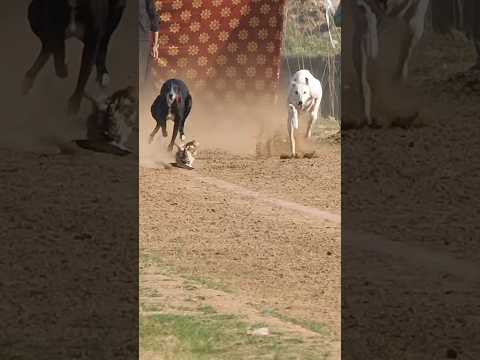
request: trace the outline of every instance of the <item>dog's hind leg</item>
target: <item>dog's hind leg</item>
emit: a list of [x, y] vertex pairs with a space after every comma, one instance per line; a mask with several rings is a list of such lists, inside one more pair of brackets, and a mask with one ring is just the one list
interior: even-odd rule
[[51, 52], [48, 48], [45, 43], [44, 43], [40, 52], [33, 64], [31, 68], [26, 72], [22, 85], [22, 93], [27, 94], [31, 89], [38, 74], [45, 65], [51, 56]]

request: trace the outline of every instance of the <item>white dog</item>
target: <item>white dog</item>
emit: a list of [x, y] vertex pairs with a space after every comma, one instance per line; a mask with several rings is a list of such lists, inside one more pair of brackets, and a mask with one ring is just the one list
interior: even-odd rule
[[304, 113], [309, 115], [309, 123], [306, 135], [307, 139], [311, 137], [313, 127], [317, 120], [319, 112], [322, 96], [322, 87], [320, 81], [313, 76], [309, 70], [298, 70], [293, 76], [290, 81], [288, 96], [288, 129], [290, 140], [290, 148], [292, 157], [296, 156], [295, 140], [294, 131], [299, 128], [299, 113]]

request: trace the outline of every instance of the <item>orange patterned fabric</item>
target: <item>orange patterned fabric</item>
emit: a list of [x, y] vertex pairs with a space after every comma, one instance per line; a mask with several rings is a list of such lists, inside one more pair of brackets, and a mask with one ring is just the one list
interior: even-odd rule
[[195, 99], [200, 97], [208, 103], [218, 103], [220, 98], [222, 103], [233, 101], [248, 104], [254, 103], [268, 94], [270, 97], [276, 93], [279, 82], [284, 15], [286, 0], [156, 0], [156, 7], [161, 19], [160, 29], [160, 60], [153, 65], [152, 71], [154, 78], [155, 86], [159, 89], [164, 81], [170, 78], [178, 78], [184, 80], [190, 88]]

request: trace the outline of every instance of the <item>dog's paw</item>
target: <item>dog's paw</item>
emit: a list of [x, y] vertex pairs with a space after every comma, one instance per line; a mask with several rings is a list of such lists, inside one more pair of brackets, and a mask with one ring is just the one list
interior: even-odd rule
[[168, 137], [168, 133], [166, 129], [162, 128], [162, 136], [164, 137]]
[[109, 86], [110, 82], [110, 75], [106, 72], [100, 75], [98, 80], [99, 84], [102, 88], [105, 88]]
[[185, 141], [186, 138], [184, 134], [181, 134], [180, 138], [182, 142]]
[[174, 144], [169, 144], [168, 149], [167, 147], [168, 151], [168, 152], [172, 152], [173, 150]]
[[382, 128], [382, 125], [377, 119], [373, 118], [370, 122], [371, 123], [367, 123], [368, 127], [372, 129], [378, 129]]
[[56, 74], [59, 78], [64, 79], [68, 77], [69, 71], [68, 73], [68, 68], [67, 64], [64, 64], [55, 68]]
[[300, 159], [301, 157], [300, 155], [296, 153], [297, 154], [284, 154], [280, 155], [280, 159]]
[[29, 76], [25, 77], [22, 83], [22, 87], [21, 89], [22, 95], [27, 95], [30, 91], [32, 88], [34, 83], [34, 79], [31, 77], [27, 77]]
[[154, 140], [154, 136], [149, 136], [148, 143], [149, 144], [151, 144]]

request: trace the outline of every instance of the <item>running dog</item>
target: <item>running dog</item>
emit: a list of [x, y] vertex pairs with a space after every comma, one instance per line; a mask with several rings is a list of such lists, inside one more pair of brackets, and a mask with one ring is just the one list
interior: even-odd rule
[[291, 77], [288, 93], [288, 129], [290, 141], [290, 152], [292, 157], [296, 157], [295, 130], [299, 129], [299, 114], [308, 114], [309, 118], [309, 122], [306, 134], [306, 138], [310, 138], [312, 134], [312, 129], [318, 118], [322, 95], [322, 87], [320, 81], [313, 76], [309, 70], [300, 70]]
[[106, 68], [107, 51], [111, 36], [118, 26], [126, 6], [126, 0], [32, 0], [28, 9], [28, 20], [34, 34], [40, 39], [42, 47], [40, 52], [30, 69], [26, 73], [23, 83], [23, 93], [27, 94], [31, 89], [38, 74], [53, 54], [56, 75], [61, 78], [67, 78], [68, 70], [65, 60], [65, 40], [72, 37], [78, 38], [84, 45], [78, 81], [74, 92], [69, 100], [68, 113], [73, 114], [78, 112], [86, 85], [89, 79], [93, 67], [96, 63], [98, 83], [105, 88], [109, 82], [109, 74]]
[[167, 120], [169, 119], [174, 122], [174, 127], [171, 140], [168, 149], [170, 153], [173, 149], [177, 135], [180, 133], [181, 141], [185, 140], [184, 128], [186, 120], [191, 111], [192, 105], [192, 98], [187, 86], [183, 81], [176, 79], [170, 79], [163, 84], [159, 96], [158, 95], [151, 107], [151, 113], [157, 124], [156, 125], [149, 138], [149, 143], [152, 143], [156, 134], [161, 127], [162, 131], [163, 137], [167, 137]]

